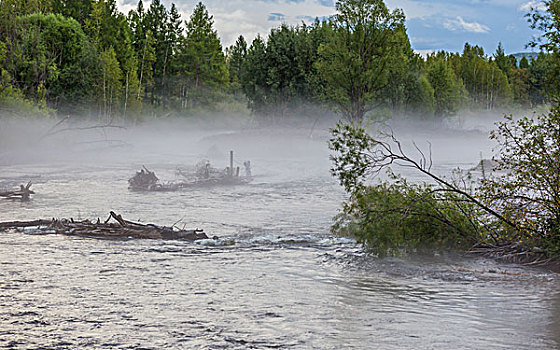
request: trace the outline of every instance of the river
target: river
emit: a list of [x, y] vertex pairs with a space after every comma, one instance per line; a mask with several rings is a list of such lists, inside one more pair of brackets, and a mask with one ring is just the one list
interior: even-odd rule
[[[15, 137], [0, 144], [0, 186], [11, 187], [31, 179], [36, 193], [28, 203], [0, 200], [0, 221], [61, 217], [105, 219], [111, 209], [130, 220], [201, 229], [217, 239], [199, 241], [113, 240], [9, 232], [0, 234], [0, 348], [9, 349], [560, 349], [560, 280], [558, 275], [541, 269], [499, 263], [488, 259], [447, 254], [417, 257], [376, 259], [350, 239], [333, 236], [328, 229], [345, 195], [328, 171], [329, 161], [324, 132], [304, 130], [250, 130], [240, 131], [190, 130], [181, 125], [147, 125], [130, 130], [68, 130], [42, 140], [38, 131], [31, 141]], [[210, 159], [215, 166], [227, 166], [229, 149], [235, 150], [237, 166], [251, 159], [254, 181], [246, 185], [156, 193], [129, 192], [126, 181], [144, 164], [162, 180], [176, 180], [175, 168], [191, 166], [202, 159]], [[434, 157], [442, 170], [475, 165], [481, 151], [488, 152], [487, 143], [473, 148], [470, 140], [454, 138], [454, 152], [434, 141]]]

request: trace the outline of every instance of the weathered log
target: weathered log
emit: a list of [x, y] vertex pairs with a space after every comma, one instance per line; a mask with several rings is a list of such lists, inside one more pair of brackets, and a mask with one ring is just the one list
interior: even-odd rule
[[39, 219], [40, 220], [28, 221], [20, 221], [4, 222], [0, 222], [0, 230], [3, 230], [13, 228], [20, 228], [36, 226], [46, 226], [51, 224], [53, 220], [49, 220]]
[[20, 189], [11, 191], [0, 192], [0, 197], [3, 197], [11, 199], [21, 199], [22, 201], [26, 201], [30, 199], [30, 195], [35, 193], [34, 191], [30, 190], [32, 183], [28, 181], [27, 185], [20, 185]]
[[160, 182], [155, 173], [144, 167], [128, 180], [129, 184], [129, 189], [141, 191], [174, 191], [187, 188], [210, 187], [223, 185], [228, 186], [246, 184], [252, 181], [250, 166], [250, 161], [244, 163], [246, 176], [240, 176], [240, 167], [233, 168], [233, 150], [230, 153], [230, 166], [223, 169], [219, 169], [211, 166], [209, 160], [203, 160], [196, 164], [194, 173], [188, 174], [178, 168], [176, 174], [185, 178], [185, 181], [180, 181], [164, 183]]
[[[207, 239], [208, 237], [201, 229], [185, 230], [180, 230], [173, 227], [159, 226], [152, 224], [145, 224], [124, 220], [122, 216], [111, 211], [108, 220], [102, 223], [99, 218], [95, 223], [88, 220], [78, 221], [63, 219], [42, 220], [26, 221], [0, 222], [0, 231], [10, 229], [19, 229], [36, 226], [38, 228], [33, 233], [58, 234], [97, 237], [115, 238], [118, 237], [150, 239], [180, 239], [192, 241], [202, 239]], [[112, 219], [117, 222], [109, 222]]]

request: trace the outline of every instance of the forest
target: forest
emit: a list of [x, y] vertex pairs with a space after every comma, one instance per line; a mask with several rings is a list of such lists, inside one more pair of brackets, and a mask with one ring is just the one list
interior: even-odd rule
[[[286, 119], [325, 115], [329, 110], [350, 120], [360, 120], [378, 115], [411, 115], [421, 119], [443, 118], [464, 109], [472, 111], [530, 109], [549, 104], [559, 88], [556, 77], [558, 58], [556, 54], [533, 43], [540, 53], [531, 56], [507, 54], [499, 42], [494, 53], [487, 53], [479, 46], [465, 43], [463, 52], [439, 52], [423, 57], [412, 50], [406, 27], [406, 17], [400, 9], [390, 11], [382, 1], [345, 0], [337, 2], [337, 13], [328, 20], [294, 26], [282, 25], [248, 43], [241, 34], [232, 46], [223, 48], [212, 17], [203, 3], [198, 3], [189, 18], [183, 20], [174, 3], [168, 9], [158, 0], [154, 0], [147, 6], [140, 0], [135, 9], [126, 14], [118, 12], [115, 0], [0, 0], [0, 111], [2, 116], [75, 116], [109, 122], [129, 123], [143, 119], [169, 116], [181, 118], [208, 112], [223, 112], [250, 116], [261, 123], [275, 123]], [[539, 29], [538, 12], [528, 14], [529, 25]], [[369, 7], [367, 17], [351, 11], [357, 6]], [[360, 22], [360, 30], [348, 29]]]
[[[467, 251], [513, 262], [559, 266], [560, 246], [560, 109], [558, 102], [560, 39], [560, 0], [545, 0], [540, 11], [533, 9], [528, 17], [532, 27], [542, 33], [530, 45], [545, 51], [529, 63], [525, 59], [516, 66], [514, 58], [504, 56], [501, 45], [491, 58], [485, 59], [481, 49], [467, 44], [462, 55], [439, 53], [420, 63], [427, 71], [427, 81], [411, 91], [423, 92], [426, 101], [432, 97], [433, 104], [417, 104], [416, 108], [435, 106], [430, 112], [437, 116], [453, 113], [460, 97], [470, 108], [491, 109], [514, 103], [527, 103], [534, 108], [537, 103], [550, 103], [543, 113], [530, 116], [519, 113], [505, 116], [490, 133], [490, 138], [496, 144], [492, 158], [488, 163], [481, 159], [479, 166], [482, 174], [473, 177], [473, 169], [466, 171], [459, 169], [449, 174], [440, 174], [433, 169], [432, 146], [423, 149], [413, 142], [413, 151], [406, 150], [405, 141], [397, 138], [392, 130], [375, 129], [361, 120], [370, 105], [352, 97], [351, 123], [340, 121], [331, 131], [330, 148], [333, 152], [331, 172], [349, 195], [332, 228], [333, 232], [354, 237], [379, 255], [396, 255], [434, 249]], [[347, 1], [336, 4], [342, 14], [373, 13], [368, 5], [355, 5], [345, 12]], [[424, 182], [409, 182], [394, 169], [410, 168], [425, 178]], [[540, 97], [534, 94], [535, 70], [544, 61]], [[367, 26], [354, 19], [350, 21], [354, 26], [350, 36], [367, 32]], [[388, 175], [386, 181], [377, 176], [382, 172]], [[524, 85], [525, 78], [518, 80], [525, 73], [529, 83]], [[389, 95], [393, 98], [399, 94], [394, 92]], [[456, 98], [443, 100], [444, 96]], [[395, 75], [389, 81], [398, 80]]]

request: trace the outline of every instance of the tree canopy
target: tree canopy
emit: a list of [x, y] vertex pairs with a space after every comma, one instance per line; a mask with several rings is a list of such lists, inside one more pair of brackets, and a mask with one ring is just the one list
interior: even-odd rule
[[388, 73], [390, 69], [391, 59], [396, 56], [408, 40], [406, 35], [399, 35], [404, 29], [404, 15], [401, 10], [389, 11], [382, 0], [343, 0], [336, 3], [337, 12], [333, 24], [333, 33], [327, 41], [320, 47], [317, 65], [319, 72], [327, 84], [326, 94], [340, 112], [352, 120], [362, 120], [367, 112], [372, 110], [381, 93], [388, 85]]
[[265, 123], [275, 123], [291, 118], [317, 118], [334, 113], [350, 120], [360, 121], [380, 115], [410, 115], [425, 119], [441, 118], [455, 114], [461, 109], [494, 110], [535, 107], [548, 104], [559, 95], [560, 50], [557, 33], [558, 1], [544, 1], [545, 11], [532, 10], [529, 15], [533, 27], [543, 31], [542, 40], [532, 44], [543, 50], [536, 58], [516, 60], [499, 42], [495, 52], [490, 56], [479, 46], [466, 43], [462, 53], [440, 52], [423, 57], [414, 52], [409, 41], [404, 14], [399, 10], [390, 11], [382, 0], [341, 0], [336, 3], [336, 14], [330, 18], [293, 26], [283, 24], [257, 36], [250, 44], [242, 35], [228, 49], [223, 47], [212, 16], [203, 3], [198, 3], [188, 18], [183, 18], [174, 4], [167, 6], [160, 0], [152, 0], [148, 6], [141, 0], [126, 16], [118, 11], [115, 0], [1, 0], [0, 5], [0, 36], [4, 58], [1, 63], [3, 86], [13, 92], [14, 98], [50, 108], [54, 112], [104, 118], [108, 115], [126, 120], [146, 116], [170, 115], [188, 116], [206, 109], [246, 107], [256, 120]]

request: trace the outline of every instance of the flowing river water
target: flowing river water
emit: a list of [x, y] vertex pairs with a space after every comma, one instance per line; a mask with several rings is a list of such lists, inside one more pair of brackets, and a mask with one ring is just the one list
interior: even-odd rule
[[[558, 275], [545, 270], [500, 263], [488, 259], [448, 254], [418, 257], [376, 259], [350, 239], [333, 236], [328, 229], [345, 195], [329, 172], [328, 152], [324, 135], [309, 137], [309, 131], [257, 131], [225, 133], [147, 126], [134, 131], [120, 130], [66, 131], [31, 145], [15, 137], [11, 147], [7, 140], [0, 152], [0, 186], [11, 187], [32, 179], [36, 193], [29, 202], [0, 200], [0, 221], [25, 220], [55, 217], [105, 219], [111, 209], [130, 220], [201, 229], [217, 238], [195, 242], [121, 239], [115, 240], [8, 232], [0, 234], [0, 349], [555, 349], [560, 348], [560, 281]], [[202, 159], [210, 159], [215, 166], [226, 166], [229, 149], [236, 150], [236, 165], [251, 159], [254, 179], [250, 184], [159, 193], [129, 192], [127, 181], [143, 164], [164, 180], [174, 180], [176, 167], [192, 165]], [[455, 138], [452, 148], [434, 143], [434, 157], [443, 171], [454, 168], [474, 166], [484, 145], [469, 147], [472, 143]]]

